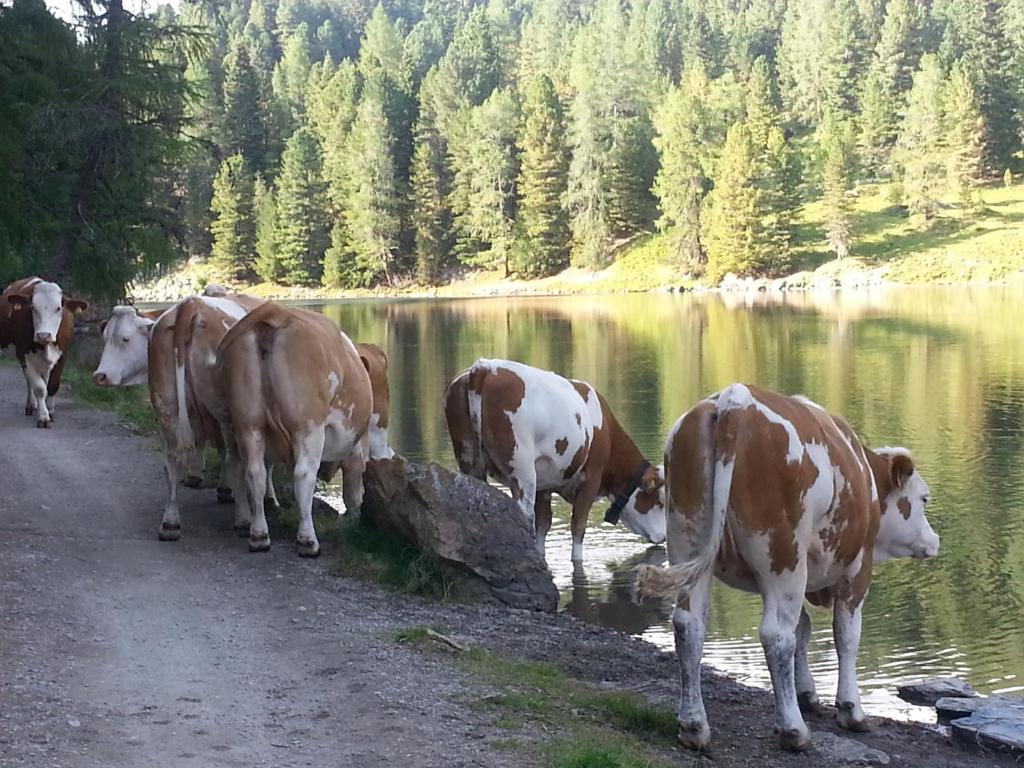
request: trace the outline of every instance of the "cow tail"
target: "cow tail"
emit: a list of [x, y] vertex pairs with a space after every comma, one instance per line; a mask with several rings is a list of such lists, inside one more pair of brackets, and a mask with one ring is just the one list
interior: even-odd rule
[[[722, 462], [717, 454], [717, 434], [721, 426], [718, 409], [713, 407], [697, 414], [703, 470], [706, 480], [700, 518], [703, 522], [703, 541], [688, 560], [665, 567], [643, 565], [638, 568], [637, 591], [640, 597], [677, 599], [680, 594], [693, 588], [714, 566], [724, 532], [733, 471], [733, 461]], [[666, 485], [666, 493], [671, 513], [671, 493]], [[667, 458], [665, 475], [670, 476]], [[680, 428], [686, 428], [685, 419]]]
[[187, 298], [179, 304], [173, 328], [172, 344], [173, 351], [176, 410], [175, 427], [175, 446], [172, 452], [178, 465], [183, 468], [188, 466], [196, 450], [196, 437], [189, 413], [188, 402], [189, 395], [188, 382], [191, 378], [188, 371], [193, 325], [198, 309], [194, 298]]

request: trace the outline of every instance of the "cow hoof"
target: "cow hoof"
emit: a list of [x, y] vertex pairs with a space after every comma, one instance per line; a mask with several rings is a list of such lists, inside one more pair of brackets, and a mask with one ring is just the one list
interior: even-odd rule
[[783, 750], [794, 752], [803, 752], [808, 750], [812, 746], [812, 741], [808, 730], [806, 728], [801, 730], [797, 729], [779, 731], [779, 737], [780, 745]]
[[158, 535], [159, 541], [175, 541], [179, 540], [181, 535], [180, 524], [170, 524], [162, 523]]
[[823, 708], [816, 693], [803, 692], [798, 694], [798, 705], [801, 712], [805, 714], [820, 715], [823, 713]]
[[677, 738], [678, 742], [683, 746], [692, 750], [702, 750], [707, 748], [710, 744], [710, 728], [706, 722], [698, 723], [678, 723]]
[[41, 420], [37, 420], [36, 427], [40, 429], [46, 429], [50, 428], [51, 424], [51, 420], [43, 420], [39, 419]]
[[202, 484], [202, 476], [188, 474], [184, 478], [181, 483], [186, 487], [196, 489], [200, 488]]
[[299, 556], [312, 558], [320, 556], [320, 549], [319, 544], [316, 540], [310, 541], [297, 540], [297, 547]]
[[249, 542], [249, 550], [251, 553], [260, 552], [266, 552], [270, 550], [271, 546], [270, 538], [268, 533], [265, 533], [260, 536], [254, 537], [250, 535]]
[[28, 416], [34, 415], [36, 410], [35, 407], [30, 406], [26, 406], [24, 410], [25, 415]]
[[854, 714], [854, 705], [851, 703], [837, 703], [837, 723], [842, 728], [854, 732], [868, 732], [870, 728], [867, 718], [863, 717], [857, 718]]

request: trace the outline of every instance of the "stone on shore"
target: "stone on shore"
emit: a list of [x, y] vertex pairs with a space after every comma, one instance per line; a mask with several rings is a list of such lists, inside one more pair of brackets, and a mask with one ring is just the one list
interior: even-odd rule
[[965, 698], [977, 696], [977, 692], [966, 682], [957, 678], [935, 678], [898, 686], [897, 695], [903, 700], [915, 705], [924, 706], [935, 706], [938, 700], [945, 697], [961, 697]]
[[475, 598], [490, 602], [499, 602], [513, 607], [554, 612], [557, 608], [558, 594], [544, 560], [537, 550], [533, 531], [519, 508], [507, 495], [486, 483], [435, 464], [415, 464], [398, 456], [389, 460], [371, 460], [364, 475], [365, 493], [361, 510], [363, 521], [381, 530], [405, 539], [422, 551], [468, 575], [467, 585]]
[[997, 706], [979, 709], [970, 716], [954, 720], [950, 725], [954, 739], [970, 746], [989, 750], [1007, 752], [1015, 756], [1024, 756], [1024, 710], [1016, 706]]
[[1004, 696], [992, 696], [990, 697], [946, 697], [939, 699], [935, 706], [940, 723], [947, 723], [953, 720], [970, 716], [979, 711], [994, 709], [999, 709], [1008, 712], [1017, 712], [1019, 717], [1024, 721], [1024, 698]]
[[812, 734], [815, 751], [825, 759], [825, 765], [831, 765], [837, 763], [844, 763], [858, 765], [887, 765], [891, 762], [889, 755], [880, 750], [869, 747], [854, 739], [842, 737], [829, 732], [816, 732]]

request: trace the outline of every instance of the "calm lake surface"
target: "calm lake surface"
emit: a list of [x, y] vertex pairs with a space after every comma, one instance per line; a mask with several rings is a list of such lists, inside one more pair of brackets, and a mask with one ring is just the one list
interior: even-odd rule
[[[481, 356], [514, 359], [589, 381], [599, 389], [647, 457], [659, 463], [669, 426], [698, 399], [737, 380], [789, 393], [803, 393], [848, 419], [868, 444], [909, 446], [932, 489], [929, 518], [943, 541], [939, 558], [929, 562], [895, 561], [878, 566], [866, 607], [859, 669], [866, 710], [875, 714], [928, 718], [931, 712], [903, 704], [893, 694], [898, 681], [956, 674], [986, 693], [1024, 689], [1024, 290], [996, 288], [893, 288], [850, 294], [792, 294], [783, 302], [714, 295], [647, 295], [451, 300], [341, 302], [318, 306], [354, 339], [380, 343], [390, 356], [391, 444], [406, 457], [456, 467], [443, 416], [443, 389], [452, 376]], [[672, 649], [668, 605], [632, 605], [629, 594], [629, 571], [639, 562], [664, 562], [664, 548], [646, 546], [624, 529], [601, 522], [606, 503], [595, 505], [585, 544], [585, 565], [574, 572], [570, 561], [569, 506], [559, 501], [547, 547], [548, 561], [562, 595], [562, 609]], [[705, 662], [746, 683], [771, 686], [758, 638], [760, 599], [715, 583]], [[811, 663], [823, 701], [834, 698], [837, 667], [829, 614], [815, 609]]]

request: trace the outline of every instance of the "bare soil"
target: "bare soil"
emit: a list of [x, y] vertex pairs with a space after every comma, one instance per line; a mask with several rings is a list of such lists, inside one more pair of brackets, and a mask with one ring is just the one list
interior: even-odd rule
[[[481, 700], [490, 693], [486, 685], [458, 670], [447, 656], [395, 643], [394, 632], [416, 625], [442, 626], [457, 639], [511, 657], [547, 661], [601, 687], [639, 691], [672, 710], [676, 694], [674, 659], [645, 642], [571, 618], [427, 601], [331, 574], [329, 554], [317, 562], [299, 559], [290, 542], [278, 539], [269, 554], [252, 554], [232, 530], [230, 508], [217, 505], [212, 491], [181, 490], [183, 537], [176, 544], [156, 541], [166, 484], [154, 440], [135, 436], [110, 414], [71, 406], [65, 393], [59, 395], [53, 429], [39, 431], [22, 412], [24, 382], [18, 369], [3, 365], [0, 369], [0, 766], [307, 766], [495, 767], [533, 765], [534, 753], [497, 748], [511, 736], [535, 740], [542, 734], [498, 728]], [[819, 766], [821, 755], [782, 755], [772, 734], [771, 696], [708, 673], [705, 692], [716, 745], [710, 757], [679, 750], [665, 753], [679, 765], [752, 766]], [[857, 738], [892, 755], [894, 766], [1010, 766], [1008, 758], [973, 755], [936, 730], [878, 719], [873, 732]], [[813, 730], [836, 730], [830, 717], [813, 720]]]

